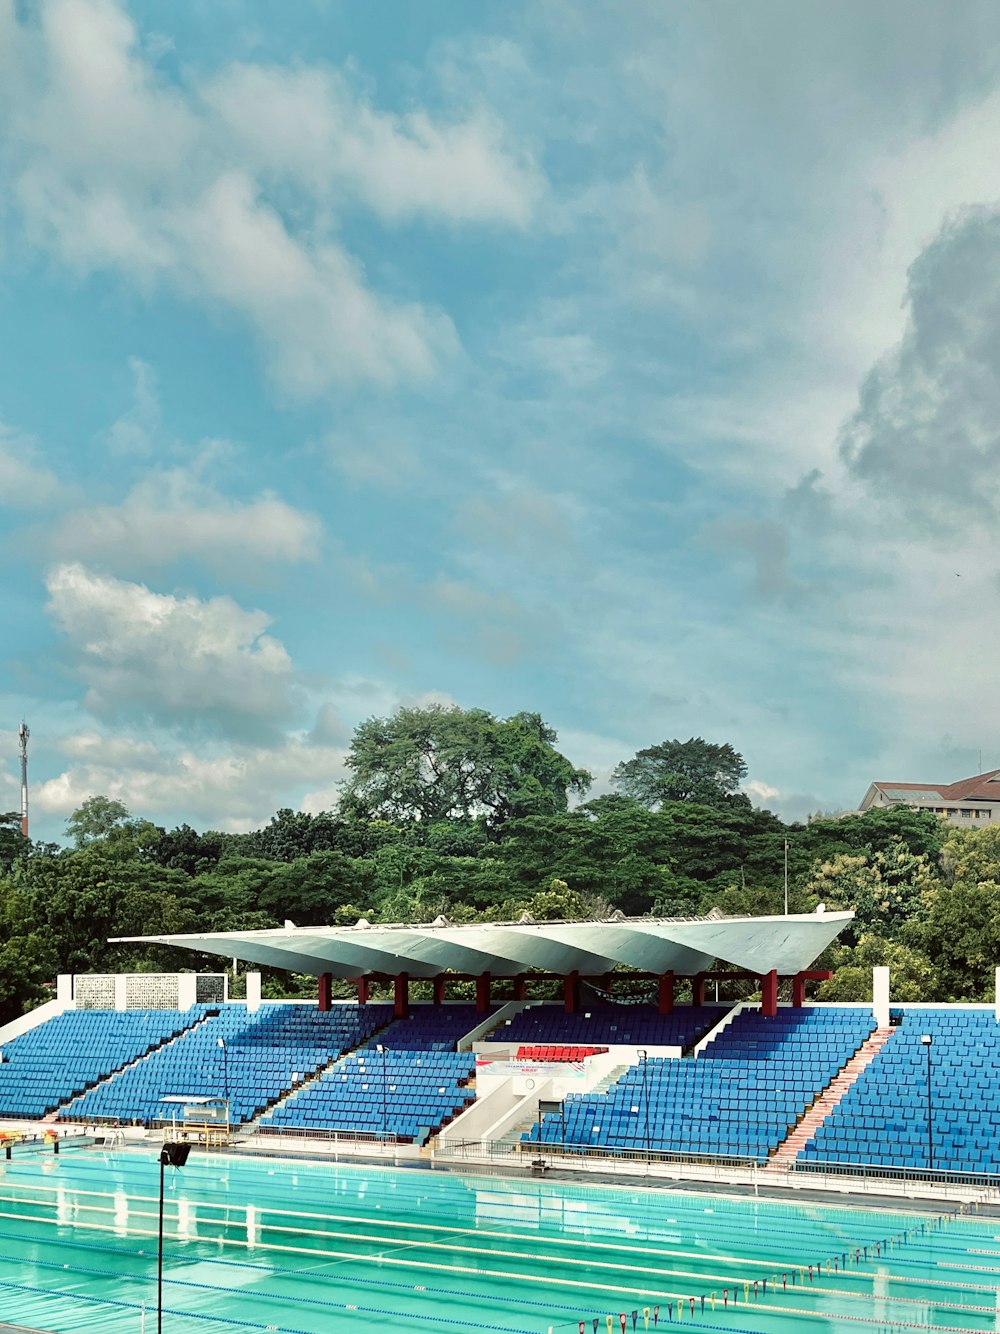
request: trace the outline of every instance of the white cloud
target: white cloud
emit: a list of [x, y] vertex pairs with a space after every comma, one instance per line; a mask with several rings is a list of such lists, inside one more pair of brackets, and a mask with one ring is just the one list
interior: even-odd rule
[[[97, 733], [66, 736], [60, 747], [72, 762], [59, 774], [37, 786], [32, 797], [37, 809], [51, 816], [67, 816], [92, 794], [99, 793], [122, 800], [134, 814], [162, 823], [188, 819], [201, 829], [212, 828], [237, 833], [263, 825], [280, 805], [291, 802], [301, 809], [329, 809], [336, 801], [339, 780], [346, 776], [342, 748], [310, 744], [301, 738], [288, 735], [272, 746], [229, 746], [225, 751], [209, 747], [176, 749]], [[310, 796], [303, 790], [311, 785], [318, 789]]]
[[88, 686], [84, 705], [101, 718], [138, 716], [188, 731], [208, 730], [246, 739], [269, 737], [294, 709], [295, 695], [291, 661], [282, 643], [266, 633], [271, 618], [259, 611], [247, 612], [226, 596], [206, 600], [155, 593], [143, 585], [97, 576], [78, 563], [54, 568], [47, 581], [50, 613], [67, 636], [79, 673]]
[[57, 477], [39, 458], [37, 450], [31, 441], [0, 425], [0, 506], [15, 509], [42, 509], [57, 501], [64, 492]]
[[[164, 283], [190, 298], [243, 316], [264, 350], [271, 373], [285, 393], [307, 396], [359, 380], [388, 385], [429, 379], [454, 352], [457, 340], [444, 313], [375, 289], [360, 265], [331, 232], [336, 206], [357, 202], [392, 222], [421, 215], [458, 224], [525, 225], [540, 189], [540, 174], [508, 146], [501, 126], [485, 112], [440, 124], [418, 109], [400, 117], [377, 111], [332, 70], [235, 66], [201, 89], [171, 86], [144, 57], [134, 22], [111, 0], [46, 0], [37, 29], [10, 19], [11, 77], [0, 89], [0, 114], [12, 188], [30, 238], [82, 272], [104, 269], [120, 273], [145, 290]], [[277, 175], [294, 183], [299, 195], [282, 212], [266, 191]]]
[[207, 102], [214, 107], [242, 154], [272, 178], [290, 179], [337, 204], [344, 192], [359, 199], [384, 220], [395, 223], [420, 215], [453, 223], [504, 223], [520, 227], [527, 225], [544, 187], [536, 166], [509, 144], [502, 125], [482, 108], [462, 121], [436, 123], [421, 109], [398, 115], [376, 110], [368, 98], [351, 88], [341, 74], [329, 68], [290, 69], [255, 65], [233, 65], [202, 92]]
[[225, 497], [198, 478], [195, 471], [181, 468], [151, 472], [135, 485], [121, 504], [75, 510], [63, 517], [52, 538], [53, 552], [62, 559], [91, 562], [127, 573], [159, 571], [179, 561], [197, 559], [222, 574], [246, 574], [277, 563], [294, 564], [317, 559], [321, 528], [318, 519], [267, 493], [245, 503]]
[[153, 453], [161, 425], [160, 405], [156, 389], [156, 377], [152, 367], [138, 357], [131, 357], [128, 362], [133, 378], [133, 405], [113, 423], [106, 435], [108, 447], [112, 453], [126, 457], [145, 456]]

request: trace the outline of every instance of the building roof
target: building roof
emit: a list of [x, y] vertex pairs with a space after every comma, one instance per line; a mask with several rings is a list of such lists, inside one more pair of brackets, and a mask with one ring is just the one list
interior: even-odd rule
[[890, 799], [903, 801], [922, 796], [929, 800], [950, 802], [971, 800], [1000, 801], [1000, 768], [949, 784], [927, 784], [896, 782], [874, 782], [871, 786]]
[[805, 970], [853, 919], [853, 911], [759, 917], [666, 919], [617, 917], [604, 921], [491, 923], [455, 926], [441, 919], [430, 925], [370, 925], [364, 922], [352, 927], [286, 927], [263, 930], [134, 937], [123, 940], [170, 945], [317, 976], [326, 972], [342, 978], [406, 973], [413, 978], [430, 978], [446, 971], [508, 978], [530, 970], [599, 977], [621, 963], [642, 971], [690, 976], [708, 969], [716, 959], [759, 975], [775, 969], [783, 976]]

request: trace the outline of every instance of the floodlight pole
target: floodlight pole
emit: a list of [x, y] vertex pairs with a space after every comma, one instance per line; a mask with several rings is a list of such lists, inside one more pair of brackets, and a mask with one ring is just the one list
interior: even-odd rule
[[229, 1091], [228, 1068], [228, 1054], [227, 1045], [224, 1039], [220, 1037], [217, 1041], [217, 1045], [222, 1051], [224, 1079], [224, 1093], [226, 1105], [227, 1123], [229, 1119]]
[[159, 1196], [157, 1294], [157, 1334], [162, 1334], [162, 1312], [164, 1220], [164, 1187], [165, 1167], [168, 1163], [176, 1168], [182, 1168], [186, 1162], [191, 1148], [189, 1143], [168, 1142], [162, 1145], [159, 1157]]
[[920, 1040], [924, 1046], [926, 1054], [927, 1104], [928, 1171], [933, 1172], [934, 1168], [932, 1122], [932, 1097], [931, 1074], [931, 1049], [933, 1040], [931, 1034], [923, 1034]]
[[386, 1059], [386, 1048], [382, 1043], [375, 1046], [381, 1057], [382, 1093], [382, 1141], [384, 1146], [387, 1140], [387, 1082]]
[[644, 1104], [645, 1118], [645, 1136], [647, 1165], [651, 1164], [651, 1146], [649, 1102], [648, 1075], [647, 1071], [648, 1051], [644, 1049], [637, 1049], [637, 1055], [640, 1059], [643, 1081]]
[[163, 1264], [164, 1218], [164, 1185], [165, 1167], [168, 1155], [166, 1146], [162, 1147], [159, 1157], [159, 1205], [158, 1228], [158, 1258], [157, 1281], [157, 1334], [162, 1334], [162, 1312]]

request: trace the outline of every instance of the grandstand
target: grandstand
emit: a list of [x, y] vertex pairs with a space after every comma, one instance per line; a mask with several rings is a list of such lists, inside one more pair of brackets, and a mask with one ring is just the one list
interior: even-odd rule
[[557, 1143], [569, 1149], [663, 1152], [700, 1156], [723, 1156], [765, 1162], [819, 1093], [827, 1087], [876, 1026], [870, 1009], [812, 1007], [805, 1009], [782, 1009], [774, 1018], [762, 1016], [757, 1009], [742, 1009], [696, 1060], [681, 1060], [653, 1057], [634, 1063], [605, 1093], [568, 1095], [560, 1113], [550, 1114], [525, 1135], [526, 1142]]
[[[259, 974], [248, 974], [246, 1001], [228, 1002], [222, 974], [60, 979], [56, 1000], [0, 1031], [0, 1117], [133, 1127], [141, 1134], [170, 1121], [171, 1106], [205, 1099], [221, 1104], [237, 1138], [298, 1136], [385, 1142], [446, 1156], [472, 1148], [514, 1165], [546, 1155], [756, 1165], [778, 1178], [791, 1173], [896, 1171], [1000, 1178], [1000, 1007], [890, 1005], [888, 970], [876, 969], [873, 1004], [805, 1004], [811, 959], [850, 919], [850, 914], [809, 914], [782, 918], [482, 925], [284, 929], [196, 938], [200, 948], [317, 969], [319, 1003], [261, 1001]], [[706, 979], [750, 976], [760, 987], [760, 1001], [705, 1005]], [[332, 1001], [331, 978], [357, 972], [358, 1002]], [[561, 982], [561, 1001], [528, 1000], [527, 988], [537, 978]], [[445, 1001], [446, 986], [457, 976], [474, 983], [475, 1001]], [[428, 983], [433, 1002], [410, 1003], [411, 972]], [[788, 978], [793, 1003], [778, 1003], [778, 977]], [[389, 998], [371, 1003], [370, 982], [388, 986]], [[627, 985], [654, 999], [636, 1001], [613, 991]], [[161, 937], [158, 943], [194, 946], [194, 937]], [[514, 999], [498, 999], [497, 983], [506, 977]], [[677, 986], [690, 982], [690, 1003], [677, 1003]], [[710, 972], [721, 960], [737, 972]]]
[[[665, 1016], [653, 1004], [603, 1001], [576, 1015], [553, 1003], [505, 1004], [484, 1013], [473, 1004], [414, 1005], [406, 1019], [395, 1018], [393, 1004], [339, 1004], [324, 1012], [309, 1003], [230, 1002], [171, 1010], [68, 1010], [4, 1041], [0, 1066], [0, 1117], [151, 1128], [170, 1120], [163, 1098], [224, 1097], [232, 1124], [252, 1134], [292, 1134], [434, 1146], [446, 1127], [448, 1143], [462, 1142], [463, 1114], [506, 1082], [515, 1090], [506, 1103], [528, 1120], [515, 1138], [500, 1136], [492, 1152], [568, 1155], [748, 1163], [794, 1171], [915, 1172], [982, 1178], [1000, 1177], [1000, 1032], [996, 1006], [905, 1006], [893, 1008], [884, 1028], [868, 1005], [783, 1005], [770, 1017], [755, 1002], [726, 1007], [679, 1006]], [[535, 1079], [518, 1080], [520, 1068], [555, 1081], [540, 1103]], [[477, 1059], [480, 1071], [501, 1073], [477, 1088]]]
[[919, 1007], [895, 1010], [892, 1035], [801, 1151], [798, 1162], [808, 1167], [831, 1164], [855, 1168], [889, 1168], [992, 1175], [1000, 1171], [1000, 1027], [994, 1007]]

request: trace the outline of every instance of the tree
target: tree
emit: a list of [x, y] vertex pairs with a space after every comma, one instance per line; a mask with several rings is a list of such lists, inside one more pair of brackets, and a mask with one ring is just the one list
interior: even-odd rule
[[[683, 742], [679, 740], [665, 741], [637, 752], [633, 759], [618, 765], [612, 773], [612, 783], [624, 793], [651, 809], [671, 801], [686, 801], [715, 806], [728, 805], [741, 800], [736, 794], [740, 782], [746, 777], [747, 767], [743, 758], [730, 744], [713, 744], [699, 737]], [[750, 805], [743, 796], [742, 804]]]
[[66, 821], [66, 829], [78, 849], [95, 840], [106, 838], [115, 828], [126, 825], [131, 819], [128, 809], [121, 801], [101, 795], [96, 795], [88, 798]]
[[353, 774], [345, 785], [339, 811], [346, 817], [366, 820], [411, 821], [473, 820], [483, 815], [495, 831], [512, 819], [532, 814], [553, 814], [567, 809], [569, 792], [584, 794], [590, 786], [591, 774], [576, 768], [554, 748], [556, 733], [535, 713], [521, 713], [502, 720], [483, 710], [435, 705], [425, 708], [401, 708], [390, 718], [371, 718], [357, 727], [346, 762]]
[[834, 976], [820, 985], [816, 999], [825, 1002], [857, 1002], [873, 1000], [873, 967], [886, 966], [890, 967], [892, 996], [896, 1002], [938, 1000], [938, 982], [932, 962], [919, 950], [895, 941], [886, 941], [874, 935], [863, 935], [856, 947], [834, 946], [832, 963]]
[[807, 890], [829, 906], [839, 908], [853, 908], [855, 912], [855, 930], [860, 934], [876, 931], [884, 938], [896, 938], [906, 923], [926, 909], [939, 883], [927, 855], [910, 853], [901, 839], [894, 839], [885, 851], [858, 854], [840, 853], [828, 862], [817, 863], [806, 886]]
[[17, 860], [25, 854], [28, 844], [21, 833], [20, 816], [17, 812], [0, 813], [0, 871], [9, 872]]

